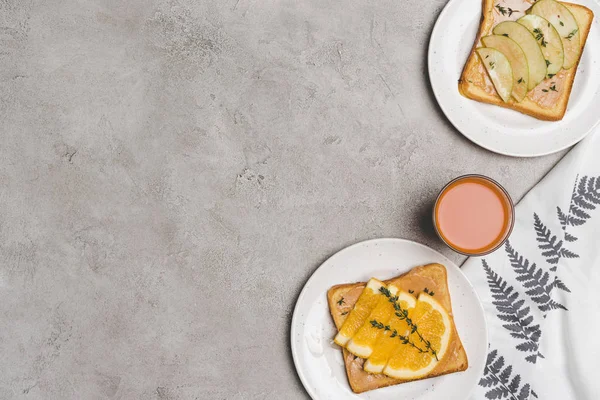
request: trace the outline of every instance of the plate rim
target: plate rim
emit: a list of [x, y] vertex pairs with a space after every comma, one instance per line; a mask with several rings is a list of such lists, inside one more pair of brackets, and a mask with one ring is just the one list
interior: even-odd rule
[[[290, 342], [293, 361], [296, 372], [307, 394], [314, 400], [320, 400], [314, 393], [308, 382], [304, 372], [299, 368], [298, 351], [294, 339], [297, 332], [297, 320], [299, 312], [299, 307], [309, 285], [315, 277], [316, 273], [333, 258], [344, 252], [356, 247], [370, 243], [381, 242], [410, 243], [410, 244], [425, 248], [438, 254], [455, 266], [459, 273], [463, 276], [475, 295], [477, 302], [478, 308], [483, 316], [486, 347], [489, 347], [489, 334], [486, 314], [481, 300], [474, 286], [458, 265], [436, 250], [422, 243], [408, 239], [389, 237], [383, 237], [364, 240], [354, 243], [342, 248], [334, 253], [322, 262], [311, 274], [304, 284], [302, 289], [296, 300], [293, 311], [290, 330]], [[471, 396], [476, 386], [477, 385], [473, 385], [465, 399], [467, 399]], [[485, 358], [483, 358], [479, 369], [483, 372], [485, 365]]]
[[574, 138], [554, 149], [540, 152], [519, 153], [505, 150], [498, 149], [481, 141], [477, 140], [469, 134], [460, 129], [446, 107], [440, 100], [440, 95], [436, 87], [433, 82], [432, 73], [432, 61], [434, 57], [433, 41], [441, 25], [441, 21], [445, 18], [448, 11], [457, 0], [449, 0], [444, 6], [437, 18], [430, 35], [427, 54], [427, 66], [430, 85], [437, 103], [446, 117], [458, 132], [474, 144], [494, 153], [512, 157], [527, 158], [539, 157], [557, 153], [570, 147], [580, 142], [600, 125], [600, 118], [586, 131]]

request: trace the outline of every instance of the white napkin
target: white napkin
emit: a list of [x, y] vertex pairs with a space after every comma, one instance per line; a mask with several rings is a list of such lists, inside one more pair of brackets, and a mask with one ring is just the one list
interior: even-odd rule
[[600, 207], [600, 129], [575, 147], [517, 206], [514, 230], [506, 246], [485, 257], [468, 259], [462, 267], [478, 293], [485, 310], [489, 334], [489, 346], [486, 369], [471, 399], [504, 399], [519, 400], [536, 399], [600, 399]]

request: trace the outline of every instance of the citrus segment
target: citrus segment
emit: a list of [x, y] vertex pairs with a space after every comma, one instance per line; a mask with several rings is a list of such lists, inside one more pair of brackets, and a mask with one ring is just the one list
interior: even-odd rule
[[[393, 316], [388, 323], [390, 330], [382, 333], [375, 344], [373, 351], [364, 365], [364, 370], [370, 373], [381, 373], [383, 370], [392, 354], [402, 345], [398, 335], [407, 335], [409, 328], [405, 321]], [[415, 297], [404, 291], [401, 291], [397, 294], [398, 298], [397, 302], [402, 309], [411, 310], [415, 307], [417, 301]]]
[[[394, 308], [387, 296], [381, 295], [376, 306], [371, 312], [368, 317], [360, 328], [348, 343], [346, 347], [348, 351], [357, 356], [363, 358], [368, 358], [372, 352], [374, 345], [379, 337], [379, 335], [383, 333], [383, 329], [394, 314]], [[391, 284], [387, 288], [391, 296], [395, 296], [399, 289]]]
[[423, 377], [431, 372], [446, 353], [451, 335], [451, 322], [447, 311], [431, 295], [420, 293], [417, 303], [410, 316], [414, 326], [417, 326], [417, 330], [411, 333], [408, 338], [408, 343], [403, 343], [389, 360], [383, 372], [390, 377], [402, 379], [413, 379]]
[[349, 314], [338, 333], [334, 339], [335, 343], [341, 346], [345, 346], [348, 342], [361, 327], [371, 312], [377, 304], [380, 298], [386, 298], [380, 293], [379, 289], [385, 285], [380, 281], [374, 278], [370, 279], [365, 288], [359, 297], [354, 307]]

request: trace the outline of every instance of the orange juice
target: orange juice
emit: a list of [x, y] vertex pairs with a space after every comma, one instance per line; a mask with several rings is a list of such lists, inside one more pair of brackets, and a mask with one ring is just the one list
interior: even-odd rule
[[503, 244], [508, 237], [512, 229], [514, 218], [514, 208], [509, 195], [498, 183], [489, 178], [478, 175], [467, 175], [456, 179], [451, 182], [441, 191], [434, 208], [434, 222], [437, 233], [444, 242], [458, 252], [469, 255], [481, 255], [486, 254], [496, 249]]

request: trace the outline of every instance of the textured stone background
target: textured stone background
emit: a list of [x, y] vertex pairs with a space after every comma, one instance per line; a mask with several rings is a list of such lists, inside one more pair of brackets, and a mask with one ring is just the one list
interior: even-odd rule
[[444, 1], [221, 0], [215, 1], [179, 0], [0, 0], [0, 393], [2, 399], [307, 399], [293, 367], [287, 340], [292, 308], [303, 283], [323, 260], [346, 245], [369, 238], [393, 236], [421, 241], [460, 261], [430, 233], [429, 209], [436, 193], [451, 177], [470, 172], [485, 173], [503, 182], [517, 200], [546, 173], [562, 154], [536, 159], [514, 159], [492, 154], [468, 142], [448, 123], [433, 99], [426, 71], [426, 51], [429, 34]]

